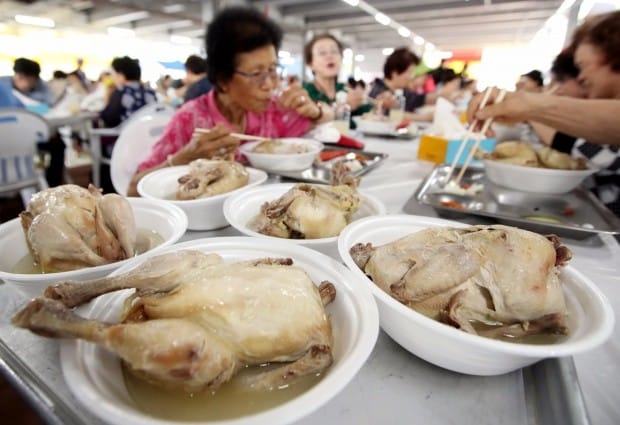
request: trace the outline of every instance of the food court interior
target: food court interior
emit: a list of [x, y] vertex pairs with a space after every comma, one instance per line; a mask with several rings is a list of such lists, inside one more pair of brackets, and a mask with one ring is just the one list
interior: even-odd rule
[[[3, 0], [0, 4], [0, 77], [10, 78], [17, 73], [17, 59], [24, 58], [39, 64], [39, 79], [49, 86], [54, 99], [46, 104], [17, 96], [25, 108], [43, 115], [63, 146], [59, 176], [48, 175], [57, 151], [44, 149], [36, 154], [44, 177], [61, 184], [74, 183], [83, 187], [95, 182], [107, 192], [119, 191], [110, 175], [112, 166], [99, 144], [107, 137], [121, 137], [121, 125], [107, 126], [113, 131], [107, 135], [100, 115], [116, 86], [113, 58], [127, 57], [138, 60], [141, 71], [140, 81], [153, 92], [157, 102], [178, 109], [184, 102], [187, 88], [206, 74], [188, 68], [190, 56], [209, 61], [205, 48], [206, 27], [220, 11], [232, 6], [248, 6], [258, 10], [282, 27], [283, 38], [278, 55], [281, 83], [284, 88], [313, 80], [316, 76], [304, 54], [304, 45], [316, 35], [328, 33], [340, 41], [342, 62], [336, 78], [354, 91], [363, 83], [362, 95], [367, 101], [377, 79], [383, 79], [385, 62], [398, 48], [406, 48], [418, 58], [404, 88], [425, 97], [413, 110], [407, 125], [416, 144], [415, 151], [409, 145], [401, 152], [390, 146], [383, 153], [394, 158], [405, 152], [425, 163], [413, 180], [420, 183], [437, 161], [423, 156], [420, 135], [430, 128], [434, 136], [448, 140], [453, 126], [464, 129], [470, 100], [482, 95], [489, 86], [509, 93], [526, 89], [523, 85], [528, 78], [534, 81], [534, 91], [553, 91], [557, 80], [551, 68], [557, 55], [570, 44], [574, 31], [590, 18], [620, 10], [620, 2], [611, 0], [270, 0]], [[0, 376], [0, 405], [7, 423], [26, 424], [59, 423], [45, 417], [45, 410], [32, 406], [33, 401]], [[617, 390], [589, 412], [591, 424], [620, 423], [620, 410], [608, 401], [620, 395]], [[24, 208], [24, 201], [19, 190], [1, 191], [0, 217], [4, 223], [13, 220]], [[531, 127], [504, 135], [504, 140], [531, 141]], [[355, 123], [347, 131], [350, 141], [364, 143], [366, 134]], [[617, 285], [618, 267], [606, 264], [606, 278]], [[388, 173], [384, 166], [368, 170], [368, 179]], [[613, 228], [616, 218], [612, 216], [610, 233], [617, 235], [620, 228]], [[446, 108], [450, 124], [441, 123]], [[494, 135], [499, 136], [506, 128], [496, 127]], [[483, 423], [510, 423], [486, 419]], [[400, 204], [388, 213], [402, 211]], [[612, 260], [618, 258], [617, 242]], [[403, 143], [394, 132], [395, 144]], [[539, 423], [529, 417], [524, 423]]]

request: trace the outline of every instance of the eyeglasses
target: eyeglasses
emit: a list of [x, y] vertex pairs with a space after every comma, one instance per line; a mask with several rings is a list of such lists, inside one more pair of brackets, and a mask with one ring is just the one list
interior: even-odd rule
[[254, 85], [261, 86], [266, 82], [267, 78], [269, 78], [273, 81], [279, 82], [280, 77], [282, 73], [283, 68], [279, 65], [276, 66], [265, 71], [245, 72], [246, 71], [235, 70], [235, 73], [239, 74], [249, 79]]
[[331, 49], [320, 49], [316, 51], [316, 55], [320, 57], [324, 57], [330, 55], [336, 55], [340, 56], [341, 55], [341, 51], [339, 49], [335, 48]]

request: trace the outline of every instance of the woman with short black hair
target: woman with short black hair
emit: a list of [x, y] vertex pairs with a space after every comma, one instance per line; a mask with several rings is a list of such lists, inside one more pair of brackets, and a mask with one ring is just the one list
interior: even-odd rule
[[[137, 195], [136, 187], [139, 179], [148, 173], [169, 166], [186, 164], [197, 158], [233, 157], [240, 140], [230, 134], [234, 132], [272, 138], [300, 136], [308, 131], [314, 124], [331, 120], [333, 116], [331, 109], [312, 101], [305, 89], [293, 85], [276, 97], [280, 82], [277, 52], [283, 35], [277, 25], [258, 11], [250, 8], [236, 7], [226, 9], [219, 13], [208, 27], [206, 36], [207, 74], [214, 87], [210, 92], [184, 104], [174, 115], [159, 141], [154, 145], [149, 156], [140, 165], [130, 184], [128, 194]], [[198, 128], [211, 130], [206, 132], [194, 132]]]

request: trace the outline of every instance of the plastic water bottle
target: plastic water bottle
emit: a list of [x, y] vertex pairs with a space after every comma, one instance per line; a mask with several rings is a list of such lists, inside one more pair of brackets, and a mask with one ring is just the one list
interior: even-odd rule
[[397, 103], [395, 107], [390, 110], [389, 117], [390, 121], [399, 123], [403, 121], [404, 117], [405, 108], [406, 100], [403, 89], [395, 89], [395, 96]]
[[336, 100], [333, 105], [334, 113], [334, 120], [333, 124], [335, 128], [339, 131], [341, 135], [347, 135], [349, 131], [351, 112], [350, 106], [347, 102], [347, 93], [343, 91], [336, 92]]

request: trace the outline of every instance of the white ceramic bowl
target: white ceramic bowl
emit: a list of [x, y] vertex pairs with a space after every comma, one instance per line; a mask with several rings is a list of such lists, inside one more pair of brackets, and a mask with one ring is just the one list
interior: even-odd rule
[[[186, 422], [168, 421], [151, 416], [139, 410], [127, 391], [118, 358], [102, 347], [83, 341], [64, 341], [61, 345], [60, 357], [63, 374], [70, 389], [83, 406], [108, 423], [131, 425], [179, 425], [183, 424], [236, 425], [277, 425], [293, 422], [317, 409], [335, 396], [350, 382], [369, 356], [375, 344], [378, 333], [378, 314], [374, 300], [368, 288], [361, 287], [349, 270], [337, 261], [314, 251], [287, 242], [241, 237], [230, 237], [193, 240], [170, 247], [161, 251], [168, 252], [183, 249], [192, 249], [220, 254], [228, 261], [265, 257], [288, 257], [305, 270], [316, 284], [326, 279], [335, 285], [337, 294], [335, 300], [326, 307], [332, 326], [334, 338], [334, 362], [317, 384], [295, 398], [268, 410], [234, 419], [214, 421]], [[127, 295], [126, 290], [102, 296], [93, 302], [85, 315], [109, 322], [117, 322], [123, 300]], [[114, 274], [125, 272], [139, 264], [142, 258], [117, 270]]]
[[137, 188], [140, 195], [145, 198], [159, 200], [163, 200], [180, 208], [185, 212], [188, 218], [188, 230], [211, 230], [227, 226], [228, 224], [222, 210], [224, 201], [233, 194], [251, 187], [259, 185], [267, 180], [267, 175], [264, 171], [247, 167], [249, 178], [247, 185], [226, 193], [211, 197], [192, 200], [175, 200], [175, 195], [178, 185], [178, 178], [188, 173], [189, 165], [164, 168], [148, 174], [139, 181]]
[[[253, 188], [228, 198], [224, 204], [224, 214], [228, 222], [239, 231], [246, 235], [277, 241], [284, 239], [262, 234], [248, 228], [248, 222], [260, 212], [260, 208], [264, 203], [272, 201], [280, 197], [294, 186], [293, 182], [283, 184], [270, 184]], [[317, 250], [334, 258], [338, 258], [337, 237], [315, 239], [286, 239], [286, 241]], [[358, 211], [352, 217], [356, 220], [363, 217], [386, 214], [386, 208], [382, 202], [373, 196], [360, 191], [362, 202]]]
[[357, 126], [357, 129], [363, 133], [374, 135], [388, 135], [396, 132], [396, 126], [400, 123], [396, 122], [387, 120], [383, 121], [381, 120], [377, 120], [365, 119], [361, 117], [353, 117], [354, 120]]
[[323, 144], [316, 140], [300, 138], [279, 138], [279, 140], [286, 144], [304, 145], [308, 148], [308, 152], [289, 154], [280, 154], [258, 153], [252, 151], [261, 141], [245, 143], [239, 147], [240, 152], [245, 156], [253, 167], [269, 171], [298, 171], [306, 169], [310, 167], [319, 153], [323, 148]]
[[[30, 297], [36, 297], [41, 295], [47, 286], [62, 280], [76, 280], [81, 281], [104, 276], [134, 259], [128, 259], [104, 265], [63, 272], [43, 274], [35, 274], [13, 273], [14, 266], [29, 253], [20, 219], [17, 218], [0, 225], [0, 243], [3, 247], [3, 253], [0, 257], [0, 278], [20, 291]], [[157, 251], [178, 241], [187, 230], [187, 218], [184, 212], [176, 206], [160, 201], [138, 198], [127, 198], [132, 206], [138, 230], [145, 229], [157, 232], [163, 239], [163, 243], [150, 251]], [[147, 253], [143, 253], [133, 258], [139, 258]]]
[[539, 193], [557, 194], [569, 192], [575, 188], [587, 177], [597, 171], [596, 169], [576, 170], [562, 170], [531, 167], [509, 164], [491, 160], [484, 160], [485, 174], [490, 181], [496, 184], [506, 187], [523, 191]]
[[402, 304], [375, 285], [355, 263], [349, 253], [349, 249], [357, 243], [370, 242], [374, 245], [382, 245], [414, 232], [433, 226], [464, 227], [462, 223], [432, 218], [406, 215], [389, 215], [381, 217], [370, 217], [352, 223], [343, 230], [338, 241], [339, 252], [344, 262], [355, 274], [360, 284], [365, 283], [372, 291], [379, 308], [381, 326], [396, 342], [415, 355], [438, 366], [461, 373], [476, 375], [497, 375], [513, 371], [546, 358], [574, 355], [597, 347], [609, 337], [614, 327], [614, 313], [608, 301], [594, 283], [570, 266], [563, 268], [561, 275], [569, 316], [570, 335], [560, 342], [540, 345], [506, 342], [470, 334], [426, 317]]

